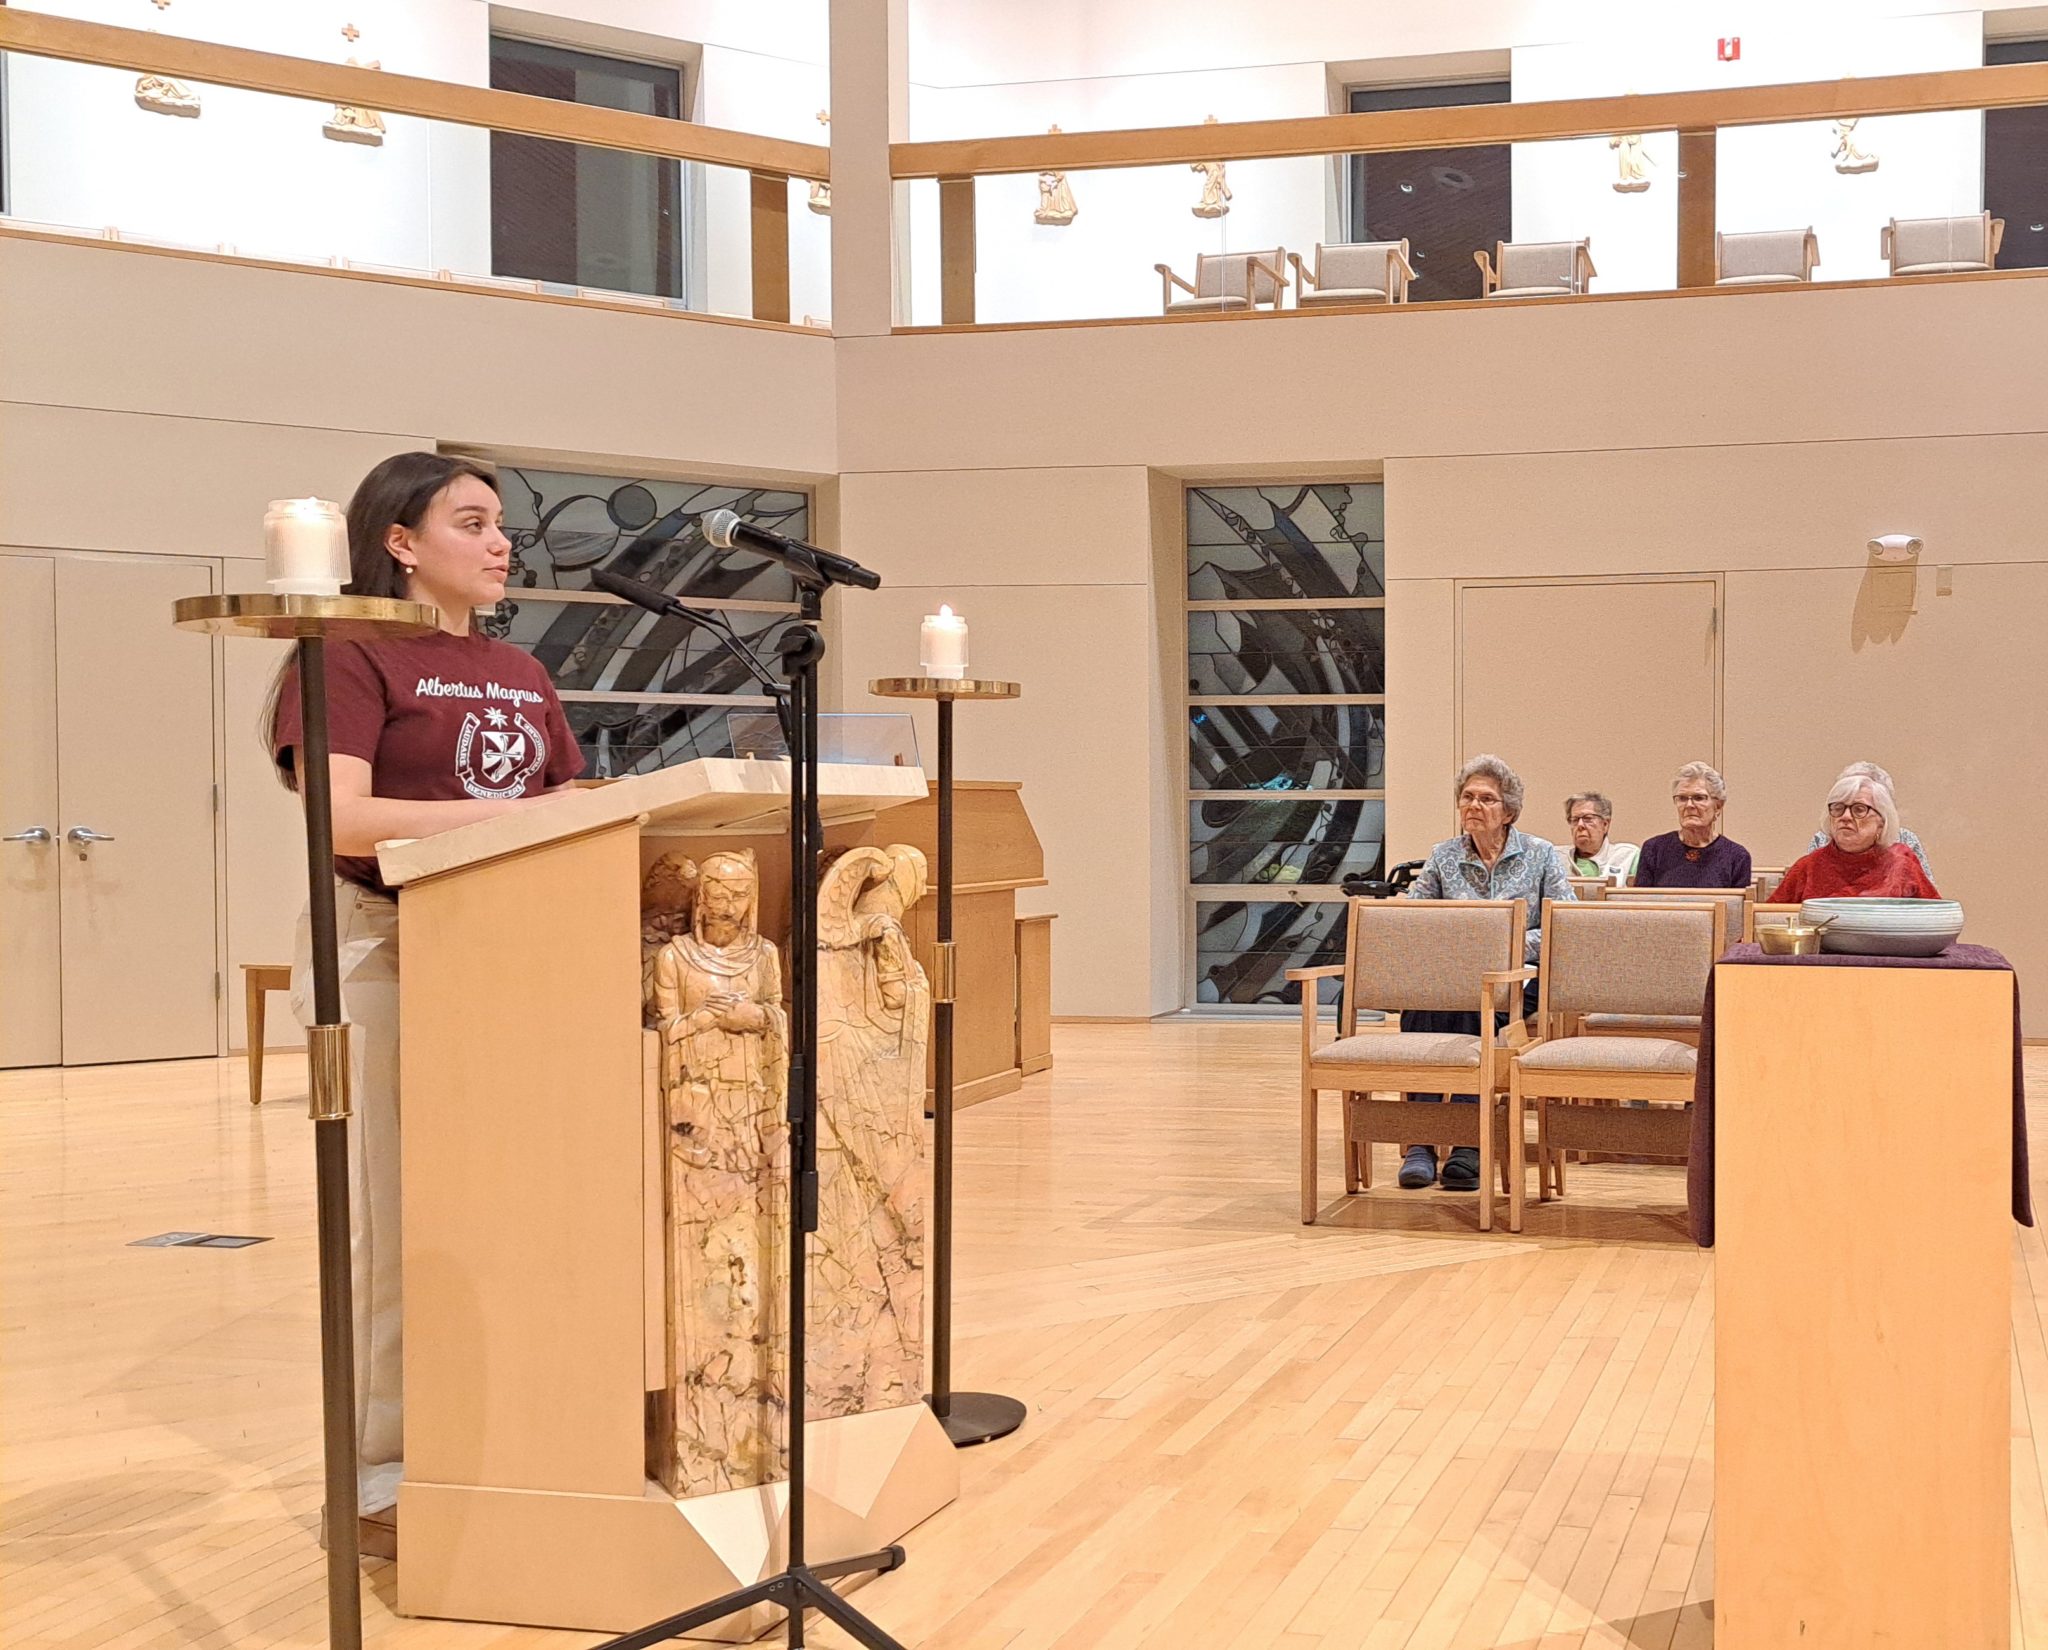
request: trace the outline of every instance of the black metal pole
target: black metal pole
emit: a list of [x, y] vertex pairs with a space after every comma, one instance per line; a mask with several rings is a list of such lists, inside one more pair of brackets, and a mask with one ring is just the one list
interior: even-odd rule
[[315, 1140], [321, 1335], [329, 1644], [339, 1650], [359, 1650], [362, 1641], [358, 1538], [358, 1499], [347, 1120], [349, 1113], [347, 1031], [342, 1019], [337, 948], [324, 640], [314, 635], [298, 642], [303, 769], [299, 776], [305, 810], [315, 1022], [308, 1035]]

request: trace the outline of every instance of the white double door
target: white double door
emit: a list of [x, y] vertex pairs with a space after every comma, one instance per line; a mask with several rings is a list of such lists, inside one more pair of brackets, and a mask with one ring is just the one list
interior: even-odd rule
[[220, 564], [168, 557], [0, 552], [0, 839], [0, 1067], [178, 1058], [219, 1053], [220, 958], [216, 757], [216, 647], [170, 625], [173, 600], [216, 589]]

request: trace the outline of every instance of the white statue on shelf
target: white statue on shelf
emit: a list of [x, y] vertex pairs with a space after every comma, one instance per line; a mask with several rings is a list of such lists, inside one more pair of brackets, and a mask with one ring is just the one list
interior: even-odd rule
[[1651, 182], [1647, 174], [1647, 166], [1653, 162], [1645, 147], [1643, 135], [1638, 133], [1613, 136], [1608, 140], [1610, 149], [1617, 151], [1618, 176], [1612, 187], [1618, 193], [1640, 193], [1649, 189]]
[[932, 993], [904, 930], [905, 914], [926, 891], [926, 862], [920, 849], [900, 845], [854, 848], [832, 863], [822, 878], [818, 903], [818, 1008], [819, 1218], [809, 1316], [809, 1418], [818, 1419], [916, 1403], [923, 1389], [924, 1115]]
[[[1064, 171], [1050, 171], [1038, 173], [1039, 204], [1034, 214], [1034, 222], [1046, 226], [1065, 226], [1071, 224], [1077, 214], [1077, 205]], [[1055, 123], [1048, 130], [1050, 135], [1059, 135], [1063, 129]]]
[[1831, 156], [1836, 172], [1846, 175], [1859, 175], [1875, 171], [1879, 165], [1878, 157], [1861, 150], [1854, 140], [1860, 117], [1838, 119], [1834, 124], [1834, 145]]
[[[1201, 199], [1192, 209], [1193, 215], [1202, 219], [1218, 219], [1228, 214], [1233, 196], [1226, 178], [1226, 163], [1222, 161], [1192, 162], [1191, 170], [1203, 175], [1204, 181]], [[1205, 118], [1204, 125], [1218, 124], [1218, 118], [1212, 114]]]
[[[147, 111], [183, 118], [197, 118], [201, 112], [201, 98], [180, 81], [162, 75], [144, 74], [136, 80], [132, 95], [137, 105]], [[172, 0], [151, 0], [159, 12], [167, 8]]]

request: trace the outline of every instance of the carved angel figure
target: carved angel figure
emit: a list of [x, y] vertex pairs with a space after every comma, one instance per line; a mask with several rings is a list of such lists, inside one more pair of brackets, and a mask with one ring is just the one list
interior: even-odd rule
[[926, 859], [914, 846], [853, 849], [831, 865], [822, 881], [818, 906], [820, 1219], [809, 1313], [810, 1415], [819, 1418], [914, 1403], [923, 1391], [924, 1109], [932, 992], [904, 930], [904, 915], [926, 891]]
[[[323, 127], [324, 135], [334, 140], [380, 146], [384, 140], [385, 128], [381, 114], [372, 109], [353, 105], [337, 104]], [[381, 59], [362, 64], [352, 56], [347, 59], [348, 66], [381, 69]]]
[[[709, 855], [697, 870], [690, 928], [662, 942], [653, 953], [648, 1003], [662, 1042], [661, 1080], [666, 1122], [671, 1368], [664, 1425], [654, 1452], [658, 1473], [672, 1495], [690, 1495], [769, 1482], [784, 1471], [781, 1436], [788, 1397], [781, 1304], [786, 1181], [787, 1026], [777, 949], [758, 932], [758, 873], [751, 853]], [[688, 860], [652, 867], [670, 892], [689, 886]]]
[[1879, 158], [1862, 150], [1853, 141], [1860, 117], [1837, 120], [1834, 124], [1834, 145], [1831, 155], [1836, 172], [1847, 175], [1860, 175], [1876, 170], [1879, 164]]
[[[1190, 169], [1203, 175], [1204, 181], [1201, 199], [1192, 209], [1193, 215], [1202, 219], [1217, 219], [1228, 214], [1233, 196], [1226, 179], [1226, 163], [1222, 161], [1206, 161], [1192, 164]], [[1217, 124], [1217, 116], [1206, 116], [1203, 124]]]
[[1610, 136], [1609, 147], [1617, 152], [1618, 176], [1612, 187], [1616, 192], [1633, 193], [1646, 191], [1651, 185], [1646, 170], [1652, 159], [1645, 148], [1642, 133]]
[[[1077, 205], [1065, 172], [1051, 171], [1038, 174], [1039, 204], [1034, 214], [1034, 222], [1046, 226], [1063, 226], [1071, 224], [1077, 214]], [[1059, 135], [1062, 129], [1056, 123], [1049, 128], [1049, 135]]]

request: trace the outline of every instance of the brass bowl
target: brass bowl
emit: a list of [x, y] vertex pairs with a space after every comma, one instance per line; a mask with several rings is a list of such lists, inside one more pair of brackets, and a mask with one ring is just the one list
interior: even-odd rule
[[1757, 927], [1757, 938], [1765, 955], [1799, 956], [1820, 954], [1823, 929], [1819, 926], [1802, 923], [1787, 924]]

